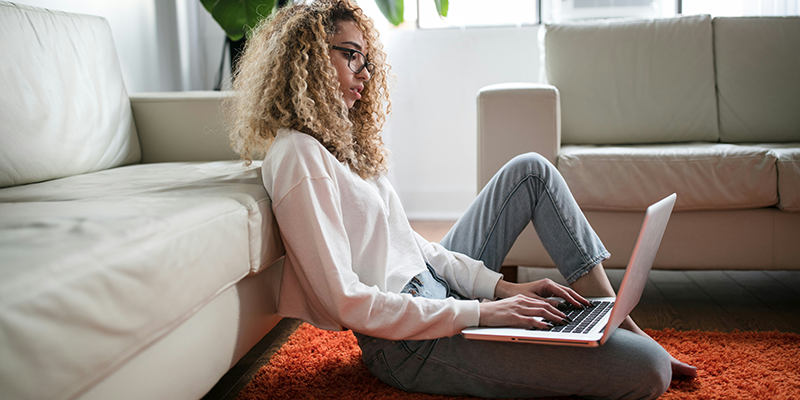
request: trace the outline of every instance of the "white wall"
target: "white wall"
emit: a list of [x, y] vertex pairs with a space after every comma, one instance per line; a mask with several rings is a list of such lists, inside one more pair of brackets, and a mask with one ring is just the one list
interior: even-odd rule
[[393, 109], [385, 134], [392, 157], [393, 164], [390, 176], [410, 219], [456, 219], [464, 212], [476, 195], [477, 151], [476, 93], [482, 86], [504, 82], [537, 82], [539, 75], [538, 26], [517, 27], [425, 30], [385, 30], [381, 36], [397, 81], [392, 91]]

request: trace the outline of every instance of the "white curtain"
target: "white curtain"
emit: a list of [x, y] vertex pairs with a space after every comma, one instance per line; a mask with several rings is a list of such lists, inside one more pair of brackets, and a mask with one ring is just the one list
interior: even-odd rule
[[[155, 3], [156, 28], [159, 40], [157, 45], [159, 56], [161, 91], [212, 90], [215, 85], [225, 43], [225, 33], [199, 0], [144, 0]], [[223, 67], [223, 89], [230, 89], [230, 74], [229, 55], [227, 55]]]
[[213, 88], [226, 35], [198, 0], [150, 0], [156, 3], [156, 11], [157, 29], [162, 40], [159, 44], [159, 57], [162, 70], [163, 91], [211, 90]]
[[205, 9], [199, 0], [175, 0], [177, 12], [178, 42], [180, 57], [181, 90], [212, 90], [220, 61], [221, 54], [225, 39], [224, 32]]

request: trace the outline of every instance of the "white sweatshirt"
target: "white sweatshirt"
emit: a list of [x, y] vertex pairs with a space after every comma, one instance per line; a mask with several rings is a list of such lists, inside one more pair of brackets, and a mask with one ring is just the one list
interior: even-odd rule
[[336, 330], [346, 327], [361, 333], [387, 339], [428, 339], [457, 335], [463, 328], [479, 324], [479, 304], [477, 300], [461, 301], [453, 299], [435, 300], [398, 293], [414, 276], [426, 269], [426, 260], [452, 289], [473, 299], [494, 298], [494, 289], [501, 275], [486, 268], [483, 263], [425, 240], [411, 229], [398, 197], [386, 177], [364, 180], [335, 158], [312, 136], [283, 128], [272, 143], [262, 167], [264, 185], [270, 197], [286, 251], [278, 308], [279, 315], [301, 319], [323, 329]]

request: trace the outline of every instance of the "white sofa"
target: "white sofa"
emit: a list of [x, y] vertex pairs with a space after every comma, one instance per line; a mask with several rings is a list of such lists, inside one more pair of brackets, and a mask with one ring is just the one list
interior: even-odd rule
[[71, 14], [0, 2], [0, 304], [0, 397], [6, 399], [196, 399], [202, 397], [224, 373], [280, 320], [275, 311], [283, 250], [257, 162], [246, 168], [228, 148], [226, 134], [217, 121], [223, 94], [211, 92], [127, 95], [109, 25], [103, 18]]
[[[481, 189], [502, 164], [519, 153], [534, 151], [546, 156], [563, 174], [581, 208], [612, 254], [605, 266], [625, 267], [647, 205], [675, 191], [679, 198], [653, 268], [669, 269], [800, 269], [800, 34], [800, 17], [713, 18], [702, 15], [653, 20], [597, 21], [583, 23], [546, 25], [539, 43], [548, 84], [500, 84], [483, 88], [478, 95], [478, 185]], [[508, 255], [505, 265], [549, 267], [554, 266], [530, 225]]]

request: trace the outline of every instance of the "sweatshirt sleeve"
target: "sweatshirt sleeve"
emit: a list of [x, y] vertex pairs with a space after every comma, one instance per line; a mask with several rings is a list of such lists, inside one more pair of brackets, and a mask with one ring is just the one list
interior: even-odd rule
[[426, 260], [442, 278], [446, 280], [451, 287], [459, 293], [473, 299], [495, 299], [495, 288], [502, 275], [487, 268], [482, 261], [475, 260], [461, 253], [449, 251], [438, 243], [429, 242], [420, 235], [414, 232], [418, 244]]
[[377, 287], [364, 285], [350, 266], [352, 262], [350, 245], [342, 217], [342, 208], [334, 181], [328, 176], [316, 177], [304, 177], [272, 204], [292, 267], [291, 273], [296, 277], [305, 302], [306, 312], [320, 320], [330, 320], [364, 334], [393, 340], [408, 339], [429, 339], [457, 335], [463, 328], [479, 324], [479, 303], [475, 301], [461, 301], [454, 299], [436, 300], [382, 291]]

